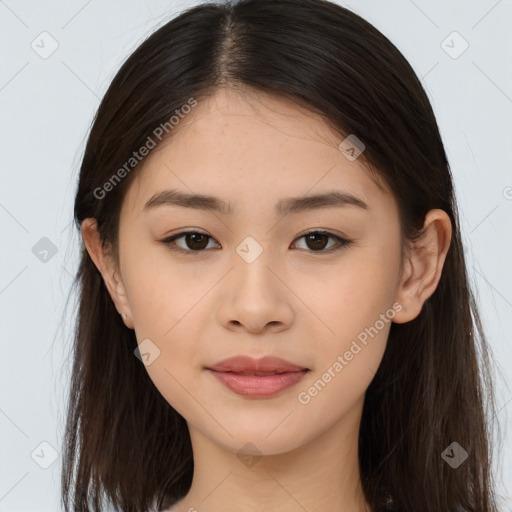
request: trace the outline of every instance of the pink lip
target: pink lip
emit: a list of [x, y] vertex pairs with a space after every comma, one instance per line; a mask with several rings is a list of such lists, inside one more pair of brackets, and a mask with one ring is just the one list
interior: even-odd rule
[[[232, 391], [240, 395], [256, 398], [262, 398], [274, 395], [292, 386], [300, 381], [309, 370], [305, 368], [276, 357], [264, 357], [257, 360], [247, 356], [237, 356], [225, 360], [207, 369], [223, 384]], [[273, 375], [263, 375], [261, 374], [277, 372]]]
[[280, 358], [267, 356], [257, 359], [255, 359], [249, 356], [240, 355], [226, 359], [212, 366], [209, 366], [208, 369], [217, 371], [246, 372], [285, 372], [300, 371], [306, 369], [305, 367], [296, 365]]
[[256, 398], [262, 398], [274, 395], [292, 386], [301, 380], [308, 371], [306, 370], [287, 372], [271, 375], [264, 376], [258, 375], [245, 375], [238, 373], [209, 370], [219, 381], [232, 391], [243, 396], [248, 396]]

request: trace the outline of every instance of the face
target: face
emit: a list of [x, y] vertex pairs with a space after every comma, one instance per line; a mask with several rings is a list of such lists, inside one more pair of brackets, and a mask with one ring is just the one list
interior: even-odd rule
[[[400, 277], [400, 229], [395, 199], [377, 186], [359, 159], [351, 160], [339, 150], [341, 138], [318, 117], [285, 100], [256, 94], [242, 97], [233, 92], [221, 91], [201, 102], [178, 124], [176, 134], [151, 153], [128, 191], [121, 211], [119, 241], [121, 289], [116, 304], [127, 316], [147, 357], [147, 373], [163, 396], [197, 432], [234, 451], [250, 441], [264, 454], [284, 453], [314, 439], [343, 421], [362, 400], [382, 358], [393, 316], [400, 308], [395, 299]], [[298, 375], [301, 380], [280, 389], [275, 378], [242, 378], [238, 385], [251, 388], [245, 393], [228, 388], [209, 368], [226, 359], [237, 355], [278, 357], [308, 371], [277, 377], [288, 384]], [[209, 195], [225, 205], [215, 209], [213, 203], [177, 204], [159, 194], [171, 190], [184, 194]], [[309, 196], [334, 193], [353, 196], [352, 201], [304, 201]]]

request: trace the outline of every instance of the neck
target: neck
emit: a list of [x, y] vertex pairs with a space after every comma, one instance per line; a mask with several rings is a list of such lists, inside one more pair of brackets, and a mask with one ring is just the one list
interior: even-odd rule
[[339, 512], [369, 512], [361, 486], [358, 456], [358, 434], [364, 396], [339, 422], [333, 425], [319, 437], [305, 442], [295, 449], [282, 453], [270, 455], [253, 455], [233, 452], [207, 438], [189, 424], [189, 428], [194, 455], [194, 473], [191, 487], [187, 496], [171, 508], [172, 512], [256, 512], [263, 510], [278, 510], [282, 512], [318, 512], [328, 510]]

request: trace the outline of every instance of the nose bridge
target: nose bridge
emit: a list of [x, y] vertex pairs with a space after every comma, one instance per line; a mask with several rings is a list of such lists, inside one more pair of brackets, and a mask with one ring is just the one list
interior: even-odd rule
[[264, 241], [262, 237], [258, 240], [254, 235], [247, 235], [235, 248], [235, 253], [233, 257], [235, 283], [236, 291], [248, 286], [252, 291], [252, 293], [267, 293], [269, 288], [274, 288], [274, 284], [270, 281], [273, 277], [268, 267], [276, 266], [271, 260], [272, 249], [268, 242], [269, 236]]
[[252, 332], [260, 331], [267, 325], [273, 325], [277, 324], [282, 328], [290, 324], [293, 317], [292, 308], [288, 301], [286, 290], [275, 275], [276, 271], [276, 265], [271, 256], [272, 250], [268, 245], [269, 236], [265, 240], [257, 241], [256, 236], [248, 235], [236, 246], [232, 258], [232, 270], [225, 284], [229, 291], [223, 298], [218, 311], [219, 319], [224, 326], [240, 325]]

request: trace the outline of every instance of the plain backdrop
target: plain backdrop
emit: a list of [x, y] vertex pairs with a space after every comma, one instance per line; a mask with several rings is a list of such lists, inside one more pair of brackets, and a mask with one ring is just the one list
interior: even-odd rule
[[[122, 62], [147, 36], [181, 10], [201, 2], [150, 0], [70, 0], [66, 1], [0, 0], [0, 240], [0, 335], [2, 354], [0, 361], [0, 512], [36, 511], [47, 512], [60, 510], [60, 455], [70, 368], [69, 353], [73, 329], [74, 295], [67, 296], [77, 267], [78, 235], [71, 221], [78, 169], [87, 133], [99, 102]], [[496, 375], [498, 413], [495, 420], [501, 429], [501, 443], [495, 447], [495, 475], [502, 497], [502, 510], [512, 510], [512, 439], [507, 423], [512, 412], [512, 347], [510, 334], [512, 327], [512, 148], [512, 0], [451, 1], [401, 0], [353, 0], [349, 3], [340, 2], [372, 23], [400, 49], [420, 77], [434, 108], [454, 176], [471, 281], [475, 288], [488, 336], [498, 365]]]

